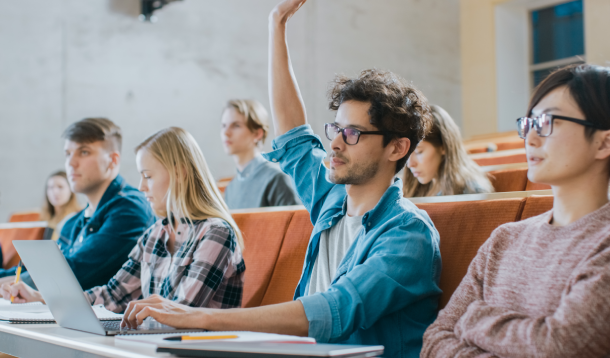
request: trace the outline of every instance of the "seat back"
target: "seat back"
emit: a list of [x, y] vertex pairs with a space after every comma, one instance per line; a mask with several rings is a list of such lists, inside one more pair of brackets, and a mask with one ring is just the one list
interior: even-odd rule
[[521, 168], [519, 169], [511, 169], [492, 171], [488, 173], [491, 182], [496, 192], [503, 192], [524, 191], [526, 187], [527, 181], [527, 168]]
[[267, 305], [291, 301], [300, 278], [305, 260], [305, 256], [310, 237], [313, 229], [309, 214], [306, 210], [297, 210], [293, 216], [285, 236], [278, 260], [261, 305]]
[[46, 223], [41, 223], [39, 222], [29, 227], [16, 224], [2, 224], [0, 228], [0, 245], [2, 253], [2, 268], [7, 269], [19, 264], [20, 258], [11, 241], [18, 240], [39, 240], [43, 239], [46, 228]]
[[534, 195], [527, 198], [521, 215], [520, 220], [524, 220], [529, 218], [535, 216], [539, 215], [552, 209], [553, 205], [553, 195], [545, 195], [541, 196], [537, 195]]
[[40, 213], [37, 211], [30, 211], [28, 212], [23, 212], [13, 213], [9, 218], [9, 222], [11, 223], [22, 222], [35, 222], [40, 220]]
[[526, 190], [525, 188], [526, 191], [543, 190], [547, 190], [551, 189], [551, 186], [546, 184], [544, 184], [534, 183], [528, 180], [527, 179]]
[[520, 217], [525, 200], [524, 198], [505, 199], [463, 202], [427, 203], [421, 203], [416, 206], [428, 213], [440, 235], [440, 248], [443, 267], [440, 280], [440, 287], [443, 291], [439, 304], [439, 310], [445, 306], [467, 272], [470, 263], [477, 253], [480, 247], [490, 236], [493, 230], [504, 223], [517, 221]]
[[[523, 163], [527, 161], [526, 154], [522, 153], [517, 154], [512, 154], [501, 156], [483, 156], [476, 158], [472, 159], [480, 166], [498, 165], [503, 164], [519, 163]], [[492, 154], [499, 153], [496, 152]]]
[[245, 248], [243, 254], [246, 267], [244, 287], [242, 302], [242, 307], [255, 307], [260, 305], [264, 296], [276, 264], [283, 241], [294, 211], [279, 211], [275, 212], [257, 212], [233, 214], [233, 218], [242, 232], [244, 238]]

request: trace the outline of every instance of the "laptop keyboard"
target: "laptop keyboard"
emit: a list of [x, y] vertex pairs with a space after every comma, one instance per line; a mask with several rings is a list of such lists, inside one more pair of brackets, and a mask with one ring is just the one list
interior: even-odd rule
[[135, 331], [138, 329], [133, 329], [125, 327], [121, 328], [120, 323], [121, 325], [121, 321], [100, 321], [103, 327], [106, 331]]

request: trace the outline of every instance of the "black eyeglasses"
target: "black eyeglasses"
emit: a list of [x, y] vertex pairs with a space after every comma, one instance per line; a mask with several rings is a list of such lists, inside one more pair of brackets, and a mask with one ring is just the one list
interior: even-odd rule
[[543, 114], [535, 118], [523, 117], [517, 119], [518, 133], [521, 139], [526, 139], [528, 133], [531, 128], [535, 128], [537, 134], [541, 137], [546, 137], [552, 134], [553, 124], [554, 120], [557, 119], [568, 121], [589, 127], [600, 129], [599, 127], [592, 123], [585, 120], [577, 119], [576, 118], [547, 114]]
[[357, 129], [351, 128], [342, 128], [333, 123], [325, 123], [325, 132], [326, 136], [330, 141], [334, 140], [339, 133], [341, 133], [343, 138], [344, 142], [349, 145], [354, 145], [358, 143], [361, 135], [365, 134], [365, 135], [369, 134], [374, 135], [381, 135], [385, 133], [378, 131], [361, 131]]

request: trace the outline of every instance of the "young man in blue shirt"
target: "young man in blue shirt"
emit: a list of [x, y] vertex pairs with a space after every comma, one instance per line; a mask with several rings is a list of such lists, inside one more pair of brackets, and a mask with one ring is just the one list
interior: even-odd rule
[[330, 169], [325, 168], [323, 161], [326, 156], [322, 143], [307, 124], [305, 110], [291, 67], [285, 38], [286, 22], [305, 1], [301, 0], [286, 0], [276, 7], [270, 17], [270, 96], [277, 137], [273, 144], [273, 151], [264, 155], [268, 160], [280, 163], [282, 170], [292, 177], [301, 200], [309, 212], [314, 227], [307, 251], [303, 273], [295, 293], [295, 301], [257, 308], [224, 310], [194, 309], [157, 297], [131, 303], [125, 313], [124, 324], [134, 326], [149, 316], [171, 326], [220, 330], [245, 330], [309, 336], [320, 342], [363, 344], [381, 344], [385, 346], [384, 357], [419, 357], [424, 330], [435, 320], [440, 292], [438, 285], [441, 268], [438, 233], [427, 214], [402, 197], [402, 182], [394, 175], [403, 168], [408, 157], [423, 137], [429, 121], [429, 108], [422, 94], [392, 73], [373, 70], [365, 71], [356, 79], [337, 77], [330, 93], [330, 108], [337, 111], [335, 122], [326, 124], [326, 136], [331, 140]]
[[[121, 129], [110, 120], [103, 118], [86, 118], [69, 126], [64, 133], [65, 143], [65, 164], [69, 183], [73, 192], [84, 194], [88, 204], [86, 208], [69, 219], [63, 226], [57, 243], [84, 290], [106, 284], [128, 259], [128, 254], [136, 244], [137, 240], [154, 221], [154, 215], [143, 194], [128, 184], [119, 174], [122, 140]], [[20, 278], [29, 285], [35, 285], [26, 271]], [[15, 274], [15, 268], [0, 272], [6, 276]]]

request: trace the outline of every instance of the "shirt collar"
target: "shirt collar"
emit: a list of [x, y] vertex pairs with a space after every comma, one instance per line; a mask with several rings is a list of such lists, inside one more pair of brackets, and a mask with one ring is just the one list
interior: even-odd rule
[[[119, 193], [127, 184], [125, 180], [121, 175], [117, 175], [117, 176], [110, 184], [107, 188], [99, 202], [96, 208], [96, 211]], [[84, 215], [88, 217], [92, 217], [96, 212], [88, 212], [89, 206], [88, 204], [84, 211]]]
[[260, 153], [257, 153], [254, 157], [246, 166], [242, 171], [237, 170], [237, 178], [242, 180], [247, 178], [253, 173], [260, 167], [260, 165], [264, 164], [266, 161]]
[[379, 201], [375, 207], [364, 215], [363, 220], [363, 224], [367, 222], [367, 227], [376, 226], [378, 222], [383, 220], [385, 218], [383, 216], [389, 207], [394, 203], [402, 199], [403, 195], [402, 189], [403, 185], [402, 181], [398, 178], [394, 178], [394, 183], [388, 188]]

